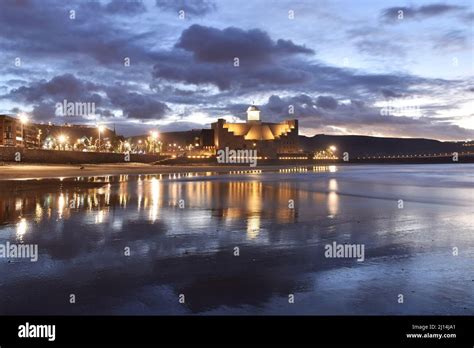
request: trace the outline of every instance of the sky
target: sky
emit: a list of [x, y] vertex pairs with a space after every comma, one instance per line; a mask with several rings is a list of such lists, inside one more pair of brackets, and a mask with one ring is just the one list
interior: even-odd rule
[[[219, 117], [235, 122], [245, 120], [247, 107], [254, 103], [260, 107], [262, 121], [275, 122], [295, 118], [299, 119], [300, 133], [309, 136], [323, 134], [429, 138], [444, 140], [474, 140], [474, 10], [472, 1], [372, 1], [198, 0], [103, 0], [99, 1], [23, 0], [0, 0], [0, 113], [13, 114], [25, 113], [35, 122], [105, 125], [127, 136], [142, 134], [151, 130], [166, 131], [206, 128]], [[65, 115], [57, 105], [65, 102], [94, 104], [94, 113], [74, 110]]]

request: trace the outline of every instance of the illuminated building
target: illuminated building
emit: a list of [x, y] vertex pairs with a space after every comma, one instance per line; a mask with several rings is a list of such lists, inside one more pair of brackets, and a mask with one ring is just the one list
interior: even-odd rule
[[251, 105], [247, 110], [247, 121], [244, 123], [228, 123], [223, 119], [219, 119], [211, 125], [214, 132], [214, 145], [216, 150], [228, 148], [233, 149], [256, 149], [259, 156], [270, 158], [276, 158], [281, 154], [293, 154], [299, 152], [298, 120], [294, 119], [276, 123], [262, 122], [260, 116], [260, 111], [257, 106]]
[[35, 125], [31, 123], [26, 120], [24, 121], [18, 118], [13, 117], [6, 115], [0, 115], [0, 146], [15, 146], [20, 147], [35, 148], [39, 146], [39, 141], [40, 131]]

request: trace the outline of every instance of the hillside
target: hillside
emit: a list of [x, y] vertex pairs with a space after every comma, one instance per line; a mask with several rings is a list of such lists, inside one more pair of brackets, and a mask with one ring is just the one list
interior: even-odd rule
[[318, 150], [325, 149], [332, 145], [337, 147], [337, 153], [348, 152], [354, 155], [379, 155], [408, 154], [443, 153], [456, 151], [460, 152], [467, 151], [468, 148], [462, 146], [462, 143], [450, 142], [443, 142], [431, 139], [413, 138], [386, 138], [366, 136], [337, 136], [320, 134], [312, 137], [300, 136], [300, 146], [306, 151], [312, 152]]

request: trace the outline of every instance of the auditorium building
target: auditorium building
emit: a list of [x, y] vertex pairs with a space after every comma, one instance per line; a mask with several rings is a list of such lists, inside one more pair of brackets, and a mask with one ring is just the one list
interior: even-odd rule
[[230, 149], [256, 149], [259, 157], [266, 158], [277, 158], [281, 155], [288, 154], [294, 154], [299, 152], [298, 120], [294, 119], [276, 123], [262, 122], [260, 116], [260, 111], [257, 106], [253, 105], [247, 109], [247, 121], [244, 123], [228, 123], [223, 119], [219, 119], [211, 125], [214, 134], [214, 146], [217, 151], [221, 149], [225, 150], [226, 146]]

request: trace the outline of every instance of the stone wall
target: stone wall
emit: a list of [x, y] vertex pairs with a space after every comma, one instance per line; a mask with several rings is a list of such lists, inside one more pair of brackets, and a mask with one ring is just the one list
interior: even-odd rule
[[[102, 163], [121, 163], [125, 162], [125, 154], [115, 153], [103, 153], [91, 152], [69, 151], [46, 150], [38, 149], [29, 149], [10, 147], [0, 147], [0, 162], [16, 162], [16, 154], [19, 153], [21, 157], [19, 163], [46, 163], [63, 164]], [[130, 162], [151, 163], [162, 159], [165, 157], [151, 154], [130, 154]]]

